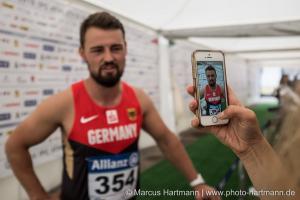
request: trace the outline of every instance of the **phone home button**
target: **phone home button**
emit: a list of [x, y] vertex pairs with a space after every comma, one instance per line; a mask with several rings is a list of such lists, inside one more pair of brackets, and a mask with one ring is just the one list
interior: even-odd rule
[[212, 117], [212, 122], [215, 123], [217, 123], [218, 122], [218, 118], [215, 116]]

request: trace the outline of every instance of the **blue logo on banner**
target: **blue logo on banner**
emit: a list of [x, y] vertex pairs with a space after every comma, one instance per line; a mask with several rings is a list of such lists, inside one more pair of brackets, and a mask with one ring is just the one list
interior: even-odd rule
[[63, 71], [71, 71], [71, 66], [67, 65], [63, 65], [62, 68]]
[[8, 68], [9, 66], [9, 62], [4, 60], [0, 60], [0, 68]]
[[46, 51], [53, 52], [55, 50], [54, 47], [55, 46], [49, 45], [43, 45], [43, 50]]
[[133, 153], [129, 153], [117, 155], [105, 156], [98, 156], [90, 157], [86, 159], [88, 163], [88, 169], [89, 173], [109, 172], [123, 170], [121, 169], [126, 169], [137, 166], [139, 162], [139, 157], [138, 153], [134, 152]]
[[36, 59], [36, 54], [34, 53], [28, 52], [24, 52], [23, 55], [24, 58], [29, 59]]
[[54, 90], [52, 89], [44, 89], [43, 91], [43, 95], [52, 95], [54, 92]]
[[29, 107], [34, 106], [37, 104], [37, 100], [26, 100], [24, 103], [25, 107]]
[[11, 113], [1, 113], [0, 116], [0, 121], [8, 120], [11, 119]]

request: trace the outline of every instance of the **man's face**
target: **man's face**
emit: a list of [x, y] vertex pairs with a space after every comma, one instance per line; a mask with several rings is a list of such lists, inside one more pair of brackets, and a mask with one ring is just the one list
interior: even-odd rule
[[209, 85], [212, 87], [214, 87], [216, 84], [216, 76], [217, 78], [215, 71], [213, 70], [207, 70], [206, 73], [207, 80]]
[[89, 71], [92, 78], [99, 84], [106, 87], [112, 87], [118, 83], [123, 73], [126, 59], [125, 58], [127, 53], [126, 42], [124, 41], [122, 31], [118, 29], [114, 30], [105, 30], [98, 28], [94, 27], [90, 27], [87, 31], [85, 35], [85, 40], [84, 47], [80, 47], [80, 54], [85, 61], [87, 62]]

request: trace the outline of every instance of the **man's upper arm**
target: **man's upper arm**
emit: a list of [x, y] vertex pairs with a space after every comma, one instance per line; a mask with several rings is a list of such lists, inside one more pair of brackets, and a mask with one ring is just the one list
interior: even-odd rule
[[142, 90], [138, 89], [138, 97], [142, 108], [143, 114], [143, 121], [142, 128], [150, 134], [157, 142], [161, 139], [170, 132], [170, 131], [165, 124], [161, 118], [157, 110], [154, 105], [149, 96], [145, 94]]
[[65, 106], [66, 96], [66, 91], [62, 92], [62, 93], [52, 96], [40, 103], [36, 109], [19, 125], [10, 137], [8, 142], [10, 142], [16, 145], [20, 145], [28, 147], [34, 145], [43, 141], [61, 125], [64, 113], [66, 110]]

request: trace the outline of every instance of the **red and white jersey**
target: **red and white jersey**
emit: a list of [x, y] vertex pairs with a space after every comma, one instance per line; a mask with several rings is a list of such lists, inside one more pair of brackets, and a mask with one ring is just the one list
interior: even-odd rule
[[122, 96], [119, 105], [111, 107], [104, 107], [96, 104], [91, 98], [84, 87], [83, 82], [73, 85], [73, 92], [75, 103], [75, 118], [72, 130], [69, 135], [69, 139], [83, 144], [90, 147], [111, 153], [119, 153], [124, 149], [137, 140], [141, 129], [142, 116], [141, 109], [133, 88], [129, 87], [126, 83], [122, 82]]
[[[111, 200], [116, 199], [122, 199], [121, 195], [127, 190], [138, 188], [139, 166], [138, 140], [142, 123], [142, 111], [134, 89], [122, 81], [122, 96], [119, 104], [111, 107], [106, 107], [96, 104], [92, 98], [88, 94], [83, 81], [72, 85], [75, 115], [73, 126], [67, 138], [64, 139], [64, 169], [61, 199], [107, 199]], [[118, 178], [118, 182], [114, 181]]]
[[221, 104], [222, 92], [221, 88], [217, 83], [216, 88], [214, 91], [211, 89], [209, 85], [207, 85], [205, 86], [204, 95], [205, 99], [208, 104], [214, 104], [212, 105]]

